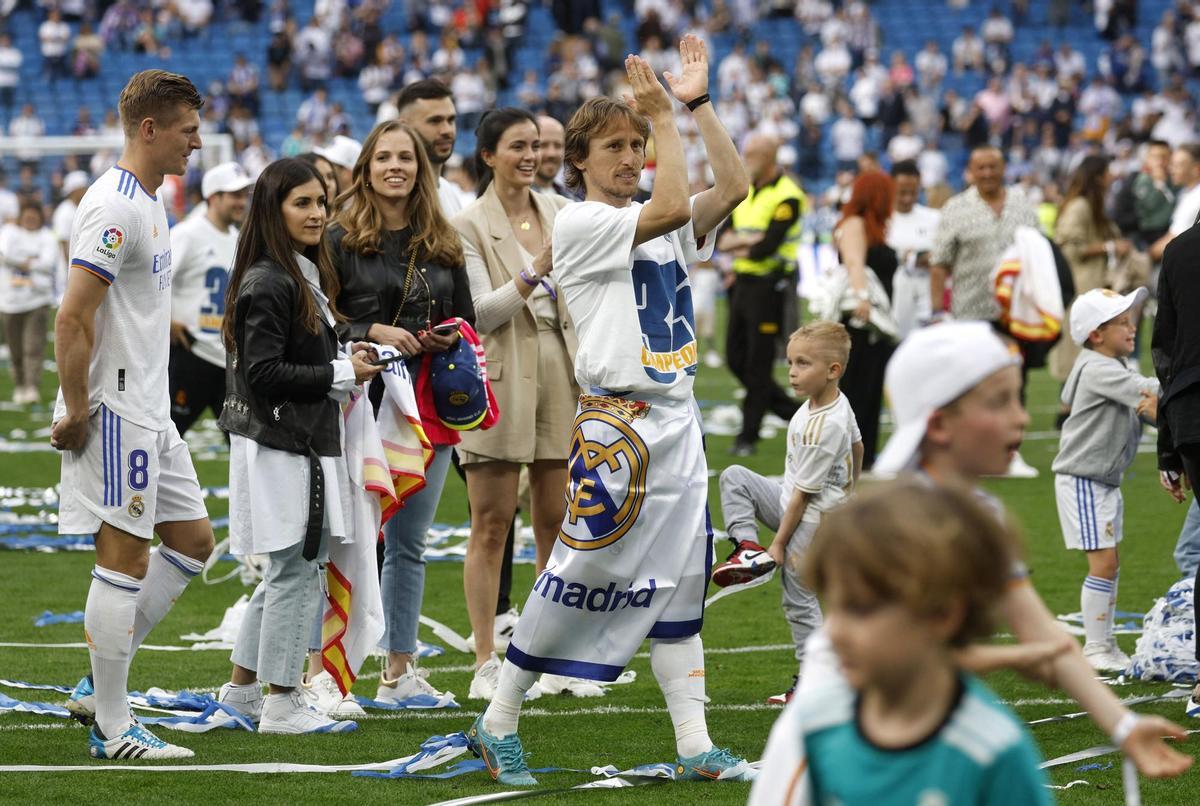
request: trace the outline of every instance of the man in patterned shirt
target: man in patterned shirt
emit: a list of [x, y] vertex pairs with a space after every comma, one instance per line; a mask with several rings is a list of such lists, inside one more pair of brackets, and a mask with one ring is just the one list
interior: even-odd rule
[[999, 149], [991, 146], [979, 146], [971, 152], [968, 169], [972, 185], [948, 201], [944, 207], [931, 258], [931, 304], [935, 317], [944, 310], [946, 279], [954, 277], [949, 311], [956, 319], [995, 321], [1001, 312], [991, 293], [989, 276], [1002, 254], [1013, 242], [1016, 228], [1021, 225], [1037, 227], [1036, 213], [1033, 207], [1019, 190], [1004, 186], [1005, 161]]

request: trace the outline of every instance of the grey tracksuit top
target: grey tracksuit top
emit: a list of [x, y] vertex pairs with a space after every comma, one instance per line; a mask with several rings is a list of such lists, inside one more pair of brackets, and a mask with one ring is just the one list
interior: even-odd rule
[[1141, 433], [1141, 425], [1136, 410], [1143, 390], [1158, 395], [1160, 386], [1157, 379], [1140, 375], [1122, 359], [1105, 356], [1091, 349], [1083, 349], [1077, 358], [1063, 388], [1060, 400], [1072, 410], [1062, 428], [1059, 452], [1051, 467], [1054, 473], [1086, 478], [1111, 486], [1119, 486], [1124, 472], [1134, 460]]

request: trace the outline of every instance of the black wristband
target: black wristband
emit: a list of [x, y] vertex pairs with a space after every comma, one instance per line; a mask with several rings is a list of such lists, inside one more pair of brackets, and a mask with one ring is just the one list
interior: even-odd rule
[[689, 111], [694, 111], [704, 104], [710, 102], [710, 94], [706, 93], [690, 101], [685, 104]]

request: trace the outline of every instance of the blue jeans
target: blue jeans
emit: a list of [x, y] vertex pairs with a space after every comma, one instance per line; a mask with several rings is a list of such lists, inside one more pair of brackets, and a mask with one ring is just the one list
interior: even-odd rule
[[1174, 551], [1174, 559], [1183, 577], [1191, 577], [1195, 576], [1200, 560], [1200, 505], [1194, 495]]
[[426, 486], [407, 500], [404, 506], [384, 526], [385, 553], [381, 577], [381, 589], [386, 628], [382, 644], [385, 650], [401, 653], [415, 653], [425, 577], [424, 553], [427, 532], [434, 519], [450, 463], [452, 446], [436, 446], [434, 457], [426, 472]]

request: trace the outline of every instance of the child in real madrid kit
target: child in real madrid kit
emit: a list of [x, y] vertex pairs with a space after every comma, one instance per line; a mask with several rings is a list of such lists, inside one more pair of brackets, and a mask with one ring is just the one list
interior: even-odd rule
[[1136, 328], [1130, 310], [1148, 295], [1144, 288], [1124, 296], [1106, 289], [1095, 289], [1080, 296], [1072, 306], [1069, 319], [1072, 340], [1083, 347], [1064, 385], [1061, 400], [1071, 411], [1063, 426], [1059, 452], [1053, 464], [1057, 507], [1066, 548], [1085, 551], [1089, 569], [1082, 586], [1081, 603], [1085, 634], [1084, 656], [1096, 670], [1123, 671], [1130, 660], [1118, 647], [1112, 632], [1119, 574], [1118, 546], [1123, 536], [1123, 500], [1120, 488], [1122, 476], [1134, 459], [1142, 431], [1141, 414], [1153, 414], [1160, 384], [1154, 377], [1143, 377], [1125, 362], [1133, 350]]
[[863, 448], [857, 423], [847, 398], [839, 391], [839, 382], [849, 357], [851, 338], [841, 323], [815, 322], [795, 331], [788, 341], [789, 382], [797, 395], [807, 399], [789, 422], [783, 484], [738, 465], [729, 466], [720, 476], [720, 498], [726, 529], [733, 541], [756, 540], [759, 522], [776, 532], [767, 550], [775, 564], [783, 568], [783, 610], [792, 632], [797, 661], [802, 663], [805, 641], [821, 623], [821, 612], [815, 594], [803, 584], [800, 572], [805, 552], [824, 513], [841, 503], [851, 491], [860, 467]]

